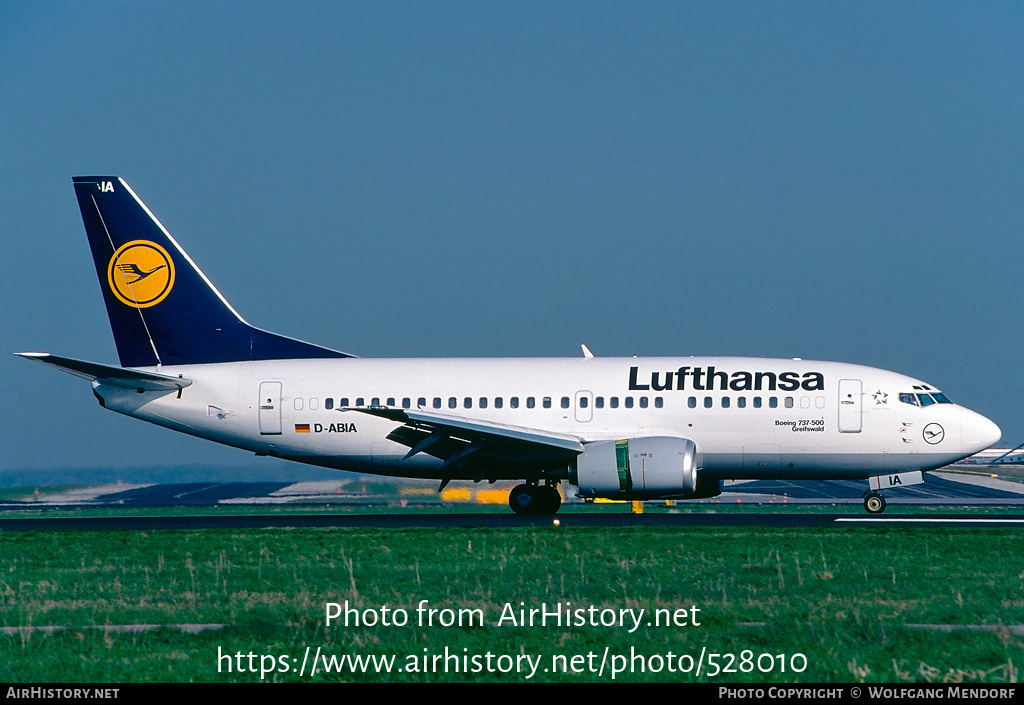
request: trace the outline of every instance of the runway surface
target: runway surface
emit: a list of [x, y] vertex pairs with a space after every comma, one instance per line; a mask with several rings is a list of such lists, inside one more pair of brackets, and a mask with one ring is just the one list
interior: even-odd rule
[[[20, 517], [10, 511], [0, 521], [0, 530], [134, 530], [297, 527], [357, 527], [406, 528], [555, 526], [553, 518], [516, 516], [505, 506], [493, 504], [493, 511], [481, 512], [479, 505], [439, 502], [434, 492], [398, 502], [395, 497], [339, 494], [340, 481], [304, 483], [186, 483], [155, 485], [103, 485], [41, 495], [22, 501], [0, 503], [0, 510], [19, 510], [102, 508], [132, 511], [105, 517], [32, 516]], [[761, 480], [726, 482], [721, 495], [713, 499], [678, 503], [674, 510], [666, 510], [663, 503], [650, 502], [648, 514], [631, 514], [628, 504], [583, 508], [581, 501], [569, 500], [557, 517], [560, 527], [611, 526], [774, 526], [807, 527], [868, 525], [873, 526], [1024, 526], [1024, 484], [1002, 480], [983, 474], [936, 472], [926, 474], [926, 483], [884, 492], [889, 507], [883, 515], [850, 514], [851, 504], [860, 509], [867, 483], [851, 481], [802, 482]], [[991, 516], [961, 513], [930, 517], [920, 515], [900, 516], [900, 507], [940, 506], [962, 508], [1019, 507], [1021, 511]], [[231, 507], [233, 513], [213, 514], [206, 512], [178, 516], [139, 515], [138, 508]], [[838, 513], [786, 512], [785, 505], [811, 505], [843, 507]], [[289, 513], [266, 513], [267, 505], [290, 507]], [[243, 506], [253, 506], [252, 512], [237, 512]], [[330, 511], [332, 503], [345, 511]], [[751, 504], [763, 511], [747, 511]], [[731, 510], [736, 505], [743, 505], [743, 511]]]
[[[345, 480], [291, 483], [283, 482], [192, 482], [169, 484], [107, 484], [56, 492], [44, 492], [36, 497], [19, 501], [0, 502], [0, 509], [38, 509], [44, 507], [118, 507], [131, 508], [236, 505], [270, 505], [323, 504], [336, 500], [348, 503], [386, 506], [393, 503], [400, 494], [397, 486], [393, 496], [346, 494], [341, 489]], [[991, 477], [985, 473], [969, 474], [937, 471], [925, 474], [925, 483], [886, 491], [883, 495], [893, 504], [951, 503], [970, 505], [1024, 504], [1024, 484]], [[828, 504], [861, 502], [867, 485], [865, 481], [814, 481], [752, 480], [724, 482], [722, 495], [705, 503], [741, 502], [770, 504], [786, 502]], [[421, 488], [416, 495], [409, 495], [409, 502], [437, 503], [438, 495], [432, 488]], [[488, 485], [466, 485], [475, 489]]]

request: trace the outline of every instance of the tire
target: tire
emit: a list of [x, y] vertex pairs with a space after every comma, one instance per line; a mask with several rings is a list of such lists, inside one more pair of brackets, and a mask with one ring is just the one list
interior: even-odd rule
[[554, 485], [538, 485], [524, 484], [515, 487], [509, 494], [509, 505], [516, 514], [529, 515], [554, 515], [561, 506], [561, 496]]
[[886, 505], [886, 501], [881, 495], [875, 494], [871, 494], [866, 497], [864, 501], [864, 508], [868, 513], [877, 514], [884, 512]]
[[541, 496], [542, 500], [539, 504], [537, 514], [552, 515], [557, 513], [562, 503], [562, 499], [556, 485], [546, 485], [538, 488], [541, 492]]
[[532, 514], [537, 513], [537, 507], [540, 499], [536, 490], [539, 488], [526, 484], [516, 486], [510, 493], [509, 498], [509, 504], [514, 513], [519, 514]]

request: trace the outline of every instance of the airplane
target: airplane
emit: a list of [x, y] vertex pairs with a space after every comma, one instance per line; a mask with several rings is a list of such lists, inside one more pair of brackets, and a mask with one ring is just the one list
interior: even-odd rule
[[997, 443], [1002, 432], [990, 419], [952, 402], [932, 384], [895, 372], [842, 362], [734, 357], [595, 357], [584, 344], [580, 358], [388, 359], [362, 358], [259, 329], [245, 322], [124, 180], [114, 176], [72, 177], [119, 357], [119, 367], [37, 352], [15, 353], [88, 380], [101, 407], [177, 431], [265, 455], [339, 470], [440, 481], [439, 491], [452, 481], [523, 481], [510, 492], [509, 507], [518, 514], [554, 515], [562, 503], [561, 483], [574, 487], [577, 497], [628, 500], [712, 498], [727, 479], [868, 480], [863, 507], [872, 514], [886, 510], [882, 490], [923, 482], [922, 473], [966, 458]]

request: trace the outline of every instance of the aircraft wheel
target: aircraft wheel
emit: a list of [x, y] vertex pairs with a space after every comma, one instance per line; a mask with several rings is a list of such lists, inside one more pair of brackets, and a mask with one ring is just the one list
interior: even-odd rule
[[554, 515], [561, 506], [561, 496], [554, 485], [538, 485], [524, 484], [516, 487], [510, 492], [509, 505], [516, 514], [531, 515]]
[[559, 510], [562, 501], [561, 496], [555, 485], [546, 485], [537, 488], [541, 491], [542, 500], [537, 512], [539, 514], [554, 515]]
[[538, 490], [540, 489], [538, 486], [526, 484], [516, 486], [510, 493], [509, 498], [509, 504], [514, 513], [519, 514], [532, 514], [537, 513], [537, 505], [542, 503]]
[[886, 505], [885, 498], [878, 494], [871, 494], [866, 497], [864, 501], [864, 507], [868, 513], [877, 514], [884, 512]]

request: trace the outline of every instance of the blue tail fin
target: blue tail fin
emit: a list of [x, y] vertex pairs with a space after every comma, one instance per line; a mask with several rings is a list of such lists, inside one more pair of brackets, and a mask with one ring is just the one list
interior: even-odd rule
[[136, 367], [274, 359], [350, 357], [342, 353], [257, 329], [246, 324], [123, 180], [112, 176], [73, 177], [76, 192], [122, 367]]

